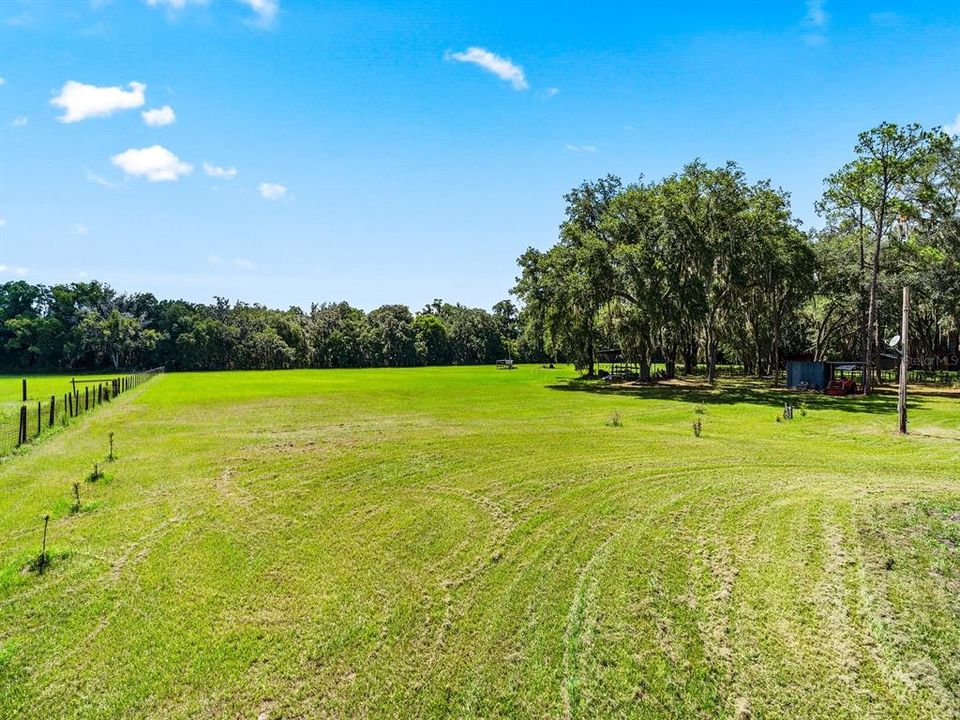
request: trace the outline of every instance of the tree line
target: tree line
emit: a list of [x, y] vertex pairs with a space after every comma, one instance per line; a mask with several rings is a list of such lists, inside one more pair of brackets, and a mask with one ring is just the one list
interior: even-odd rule
[[911, 346], [930, 365], [956, 365], [960, 306], [960, 141], [939, 130], [885, 123], [860, 135], [850, 160], [827, 178], [818, 209], [825, 227], [804, 232], [792, 213], [789, 194], [768, 181], [750, 182], [736, 162], [712, 168], [697, 160], [662, 180], [625, 183], [612, 174], [570, 190], [557, 243], [546, 250], [530, 248], [518, 259], [520, 272], [513, 293], [521, 305], [503, 299], [489, 311], [436, 300], [414, 314], [406, 305], [385, 305], [367, 313], [344, 302], [281, 310], [218, 298], [210, 304], [158, 299], [150, 293], [119, 293], [98, 281], [47, 285], [17, 281], [0, 284], [0, 368], [32, 371], [141, 368], [160, 365], [182, 370], [369, 367], [489, 363], [508, 356], [521, 361], [570, 361], [592, 377], [603, 351], [611, 350], [638, 366], [641, 379], [650, 379], [653, 364], [662, 362], [666, 376], [704, 370], [712, 382], [721, 363], [737, 363], [748, 373], [777, 376], [786, 357], [874, 361], [899, 326], [901, 286], [910, 285], [913, 296]]
[[663, 363], [668, 377], [702, 363], [711, 382], [721, 361], [737, 363], [754, 375], [777, 375], [786, 356], [865, 361], [870, 368], [900, 325], [900, 287], [910, 285], [913, 297], [911, 343], [915, 353], [938, 364], [956, 364], [960, 297], [960, 142], [940, 130], [886, 123], [859, 135], [851, 160], [828, 177], [817, 209], [826, 222], [822, 229], [804, 232], [791, 212], [789, 194], [766, 181], [750, 183], [736, 162], [713, 168], [698, 160], [660, 181], [625, 183], [613, 175], [580, 185], [565, 196], [566, 208], [557, 243], [546, 251], [530, 248], [519, 259], [521, 274], [514, 292], [523, 303], [521, 334], [526, 346], [555, 357], [567, 357], [593, 376], [599, 350], [612, 348], [639, 367], [640, 379], [649, 379], [653, 362]]
[[0, 364], [3, 368], [31, 371], [146, 368], [163, 365], [172, 370], [257, 369], [367, 367], [490, 363], [516, 352], [519, 332], [517, 307], [508, 299], [495, 304], [491, 312], [436, 300], [415, 314], [405, 305], [385, 305], [367, 313], [344, 302], [312, 305], [308, 313], [297, 307], [281, 310], [218, 298], [211, 304], [159, 299], [149, 293], [120, 293], [97, 281], [47, 286], [16, 281], [0, 284]]

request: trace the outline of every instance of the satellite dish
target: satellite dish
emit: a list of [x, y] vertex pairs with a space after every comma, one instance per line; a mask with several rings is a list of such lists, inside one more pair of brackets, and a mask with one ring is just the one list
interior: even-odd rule
[[901, 340], [901, 335], [897, 334], [890, 338], [887, 343], [889, 347], [895, 347], [899, 345]]

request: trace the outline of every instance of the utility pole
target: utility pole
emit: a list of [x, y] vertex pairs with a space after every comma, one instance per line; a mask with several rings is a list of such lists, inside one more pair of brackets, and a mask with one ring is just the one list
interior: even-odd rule
[[909, 368], [909, 318], [910, 298], [909, 287], [903, 287], [902, 313], [901, 342], [902, 353], [899, 380], [899, 395], [898, 404], [899, 430], [900, 434], [907, 434], [907, 383]]

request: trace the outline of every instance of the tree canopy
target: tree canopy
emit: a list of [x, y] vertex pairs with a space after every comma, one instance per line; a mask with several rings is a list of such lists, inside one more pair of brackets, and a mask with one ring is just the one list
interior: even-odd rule
[[567, 209], [556, 244], [547, 250], [529, 249], [519, 258], [520, 272], [514, 292], [524, 303], [521, 337], [550, 355], [568, 357], [591, 376], [599, 348], [610, 347], [639, 366], [641, 379], [649, 378], [653, 361], [663, 362], [667, 376], [673, 376], [680, 360], [686, 373], [702, 362], [712, 382], [721, 359], [742, 365], [747, 372], [777, 377], [785, 356], [875, 360], [882, 340], [899, 324], [899, 288], [906, 283], [914, 287], [915, 348], [930, 357], [956, 346], [960, 276], [958, 272], [958, 198], [960, 194], [960, 142], [940, 131], [886, 123], [859, 136], [853, 159], [827, 178], [819, 208], [827, 227], [804, 233], [791, 211], [789, 194], [766, 181], [751, 183], [735, 162], [713, 168], [698, 160], [656, 183], [640, 179], [627, 185], [613, 175], [583, 184], [566, 195]]

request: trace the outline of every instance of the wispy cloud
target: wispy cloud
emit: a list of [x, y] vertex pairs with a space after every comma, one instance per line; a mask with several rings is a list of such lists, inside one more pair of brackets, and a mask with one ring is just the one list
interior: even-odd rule
[[13, 267], [4, 264], [0, 264], [0, 275], [7, 274], [11, 274], [19, 276], [23, 276], [28, 273], [28, 269], [24, 267], [13, 266]]
[[203, 5], [207, 4], [208, 0], [146, 0], [146, 5], [153, 7], [165, 7], [172, 11], [176, 11], [181, 10], [187, 6], [192, 4], [199, 5]]
[[81, 223], [77, 223], [73, 229], [73, 233], [79, 236], [84, 236], [88, 235], [89, 231], [88, 227]]
[[567, 144], [563, 147], [568, 151], [576, 153], [592, 153], [596, 151], [596, 146], [587, 144], [583, 145]]
[[248, 271], [254, 270], [258, 267], [254, 262], [246, 259], [236, 258], [229, 262], [220, 256], [216, 255], [210, 255], [207, 259], [208, 264], [212, 267], [222, 267], [231, 266], [237, 269]]
[[445, 55], [445, 59], [460, 62], [474, 64], [493, 74], [502, 80], [510, 82], [514, 89], [518, 91], [527, 90], [529, 86], [522, 67], [514, 63], [509, 59], [498, 55], [486, 49], [478, 47], [471, 47], [464, 51], [452, 53], [448, 51]]
[[172, 108], [168, 105], [164, 105], [163, 107], [141, 111], [141, 115], [144, 121], [147, 125], [157, 127], [169, 125], [175, 122], [176, 116]]
[[281, 184], [265, 182], [259, 185], [258, 188], [260, 195], [267, 200], [281, 200], [287, 193], [287, 187]]
[[960, 113], [958, 113], [955, 119], [952, 123], [946, 124], [942, 126], [942, 130], [949, 135], [955, 137], [960, 135]]
[[25, 116], [19, 116], [13, 120], [10, 124], [14, 127], [25, 127], [28, 123], [28, 118]]
[[895, 27], [901, 24], [903, 17], [896, 12], [882, 11], [880, 12], [872, 12], [869, 16], [871, 23], [881, 27]]
[[118, 86], [102, 87], [80, 83], [75, 81], [68, 81], [57, 96], [51, 100], [51, 104], [64, 110], [64, 114], [58, 117], [59, 122], [71, 123], [94, 117], [106, 117], [116, 111], [141, 107], [145, 101], [144, 93], [147, 85], [132, 81], [128, 85], [130, 91]]
[[806, 0], [807, 13], [804, 22], [811, 27], [823, 27], [827, 24], [828, 16], [824, 8], [824, 0]]
[[826, 39], [825, 31], [829, 20], [829, 16], [825, 10], [825, 0], [806, 0], [806, 4], [807, 12], [804, 18], [803, 24], [809, 30], [804, 36], [804, 40], [807, 44], [814, 45], [821, 45], [825, 43]]
[[18, 15], [7, 17], [3, 22], [7, 25], [13, 27], [25, 27], [33, 24], [33, 18], [28, 12], [23, 12]]
[[129, 175], [144, 177], [151, 182], [173, 181], [184, 175], [190, 174], [193, 169], [192, 165], [183, 161], [170, 151], [162, 146], [156, 145], [141, 149], [130, 149], [113, 157], [111, 162]]
[[87, 169], [85, 169], [85, 176], [88, 181], [110, 189], [118, 189], [118, 185]]
[[233, 179], [238, 173], [237, 169], [234, 167], [227, 168], [213, 165], [207, 162], [203, 162], [203, 169], [207, 176], [223, 179]]
[[560, 91], [560, 89], [556, 87], [549, 87], [544, 90], [544, 95], [549, 98], [556, 96]]
[[279, 0], [237, 0], [248, 7], [255, 13], [257, 17], [253, 24], [263, 28], [269, 28], [273, 26], [279, 11]]

